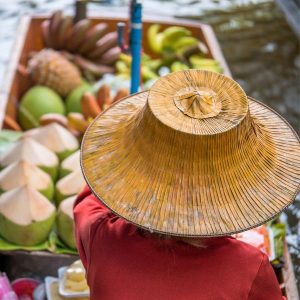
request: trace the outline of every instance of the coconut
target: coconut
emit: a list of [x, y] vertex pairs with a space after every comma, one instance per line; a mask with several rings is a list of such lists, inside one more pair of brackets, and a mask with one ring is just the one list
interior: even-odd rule
[[36, 166], [26, 161], [22, 160], [14, 163], [8, 166], [0, 172], [0, 192], [5, 192], [12, 189], [22, 186], [26, 184], [32, 187], [37, 190], [51, 201], [53, 197], [54, 189], [52, 180], [50, 176], [46, 173]]
[[56, 184], [55, 199], [57, 204], [58, 204], [64, 199], [77, 194], [82, 190], [85, 185], [86, 184], [82, 174], [81, 169], [77, 169], [68, 175], [59, 180]]
[[56, 92], [49, 88], [44, 86], [34, 86], [28, 90], [21, 100], [18, 111], [18, 119], [23, 129], [30, 129], [39, 126], [39, 118], [45, 114], [52, 113], [65, 114], [65, 109], [64, 104], [60, 96]]
[[51, 176], [54, 181], [57, 176], [59, 162], [57, 157], [54, 152], [32, 139], [24, 136], [19, 140], [4, 153], [0, 157], [0, 166], [5, 167], [17, 161], [24, 160], [39, 167]]
[[55, 221], [55, 206], [46, 198], [40, 193], [33, 188], [27, 185], [14, 189], [4, 193], [0, 197], [0, 234], [9, 242], [25, 246], [32, 246], [37, 245], [46, 241]]
[[79, 148], [79, 144], [75, 136], [67, 129], [56, 123], [51, 123], [49, 125], [28, 131], [26, 135], [34, 139], [57, 154], [60, 160], [63, 160], [74, 152]]
[[73, 209], [74, 203], [76, 199], [76, 196], [72, 196], [67, 198], [61, 202], [59, 206], [58, 211], [56, 222], [58, 234], [60, 238], [65, 244], [71, 248], [76, 249], [75, 237], [74, 236], [74, 220]]
[[78, 169], [80, 169], [80, 150], [78, 150], [68, 157], [67, 158], [63, 160], [60, 166], [59, 174], [60, 178], [61, 178]]
[[92, 86], [87, 83], [83, 83], [72, 91], [67, 97], [65, 103], [66, 103], [66, 107], [67, 113], [73, 112], [77, 112], [81, 113], [82, 112], [81, 105], [81, 99], [84, 93], [84, 92], [93, 90], [92, 89]]

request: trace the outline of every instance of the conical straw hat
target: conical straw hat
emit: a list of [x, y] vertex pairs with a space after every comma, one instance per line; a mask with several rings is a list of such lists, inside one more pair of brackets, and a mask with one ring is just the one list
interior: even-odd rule
[[175, 72], [159, 79], [148, 92], [138, 93], [121, 100], [96, 118], [86, 132], [82, 145], [81, 163], [84, 175], [94, 194], [109, 208], [116, 214], [137, 225], [151, 231], [181, 236], [214, 236], [231, 234], [255, 227], [274, 217], [291, 203], [299, 190], [300, 180], [300, 139], [286, 121], [268, 107], [253, 99], [249, 98], [234, 80], [213, 72], [194, 70]]

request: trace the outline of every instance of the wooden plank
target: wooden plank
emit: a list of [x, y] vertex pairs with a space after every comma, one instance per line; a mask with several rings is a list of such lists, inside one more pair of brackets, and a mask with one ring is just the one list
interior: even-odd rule
[[[0, 270], [5, 271], [9, 278], [12, 280], [22, 277], [31, 276], [35, 277], [37, 276], [43, 278], [46, 276], [52, 276], [57, 277], [57, 269], [63, 266], [69, 265], [80, 257], [74, 255], [59, 254], [55, 254], [45, 251], [36, 251], [32, 252], [24, 251], [0, 251]], [[34, 265], [34, 271], [32, 270]]]
[[289, 254], [287, 245], [288, 244], [284, 243], [284, 267], [282, 268], [282, 272], [284, 284], [286, 295], [288, 300], [300, 300], [299, 295], [297, 287], [296, 280], [290, 254]]
[[19, 62], [22, 55], [24, 44], [26, 40], [31, 18], [29, 16], [25, 16], [21, 18], [17, 31], [17, 34], [12, 53], [8, 63], [3, 82], [0, 88], [0, 130], [2, 127], [5, 112], [8, 105], [8, 101], [14, 103], [18, 99], [10, 99], [9, 96], [13, 89], [13, 85], [16, 84], [15, 79]]

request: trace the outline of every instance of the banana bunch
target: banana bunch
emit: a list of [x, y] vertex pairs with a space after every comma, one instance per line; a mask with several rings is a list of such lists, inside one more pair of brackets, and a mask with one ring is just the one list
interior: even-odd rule
[[189, 61], [190, 65], [193, 69], [199, 69], [217, 72], [220, 73], [224, 72], [223, 71], [218, 61], [214, 60], [215, 59], [201, 57], [200, 55], [193, 55], [189, 57]]
[[179, 55], [185, 55], [186, 52], [192, 49], [198, 49], [203, 52], [207, 52], [206, 46], [197, 39], [198, 38], [193, 37], [191, 31], [190, 31], [184, 27], [178, 26], [172, 26], [165, 29], [164, 31], [160, 32], [161, 26], [158, 24], [154, 24], [149, 27], [147, 34], [148, 44], [150, 48], [154, 53], [158, 54], [169, 53], [173, 53]]
[[[158, 77], [157, 71], [161, 65], [162, 63], [160, 59], [155, 59], [157, 60], [152, 59], [147, 55], [146, 54], [142, 54], [141, 61], [141, 77], [143, 82], [148, 82], [146, 81], [158, 79], [159, 75]], [[123, 53], [121, 53], [119, 57], [119, 59], [116, 63], [116, 72], [117, 76], [119, 76], [124, 79], [130, 79], [130, 72], [131, 60], [132, 60], [131, 56]]]
[[41, 27], [43, 39], [46, 47], [62, 51], [66, 58], [67, 58], [77, 65], [87, 77], [97, 78], [102, 76], [105, 73], [110, 73], [114, 72], [114, 64], [118, 59], [121, 51], [117, 45], [117, 32], [107, 32], [109, 26], [105, 23], [101, 23], [93, 25], [90, 19], [84, 19], [74, 24], [72, 17], [63, 15], [61, 11], [55, 11], [50, 19], [42, 22]]
[[[155, 63], [160, 62], [159, 66], [155, 68], [156, 71], [164, 66], [169, 68], [172, 72], [184, 70], [192, 68], [197, 69], [204, 69], [222, 73], [222, 69], [217, 61], [209, 58], [207, 58], [208, 54], [208, 50], [205, 44], [200, 41], [195, 37], [193, 37], [191, 31], [183, 27], [177, 26], [171, 26], [162, 31], [160, 24], [152, 24], [147, 31], [147, 39], [150, 50], [155, 54], [160, 56], [159, 60], [154, 60]], [[117, 70], [118, 72], [118, 66], [116, 66]]]

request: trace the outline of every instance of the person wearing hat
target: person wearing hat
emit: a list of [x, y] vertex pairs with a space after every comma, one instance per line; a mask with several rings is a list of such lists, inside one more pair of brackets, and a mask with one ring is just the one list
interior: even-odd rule
[[256, 227], [275, 217], [293, 201], [300, 187], [300, 147], [299, 138], [286, 121], [265, 105], [248, 97], [237, 83], [228, 77], [210, 71], [187, 70], [170, 74], [158, 80], [149, 91], [134, 94], [116, 103], [95, 119], [86, 132], [82, 143], [81, 156], [82, 170], [89, 187], [77, 198], [74, 208], [77, 247], [82, 261], [85, 267], [92, 300], [145, 300], [176, 299], [241, 300], [245, 299], [268, 300], [283, 299], [276, 277], [266, 255], [255, 248], [235, 239], [230, 235]]

